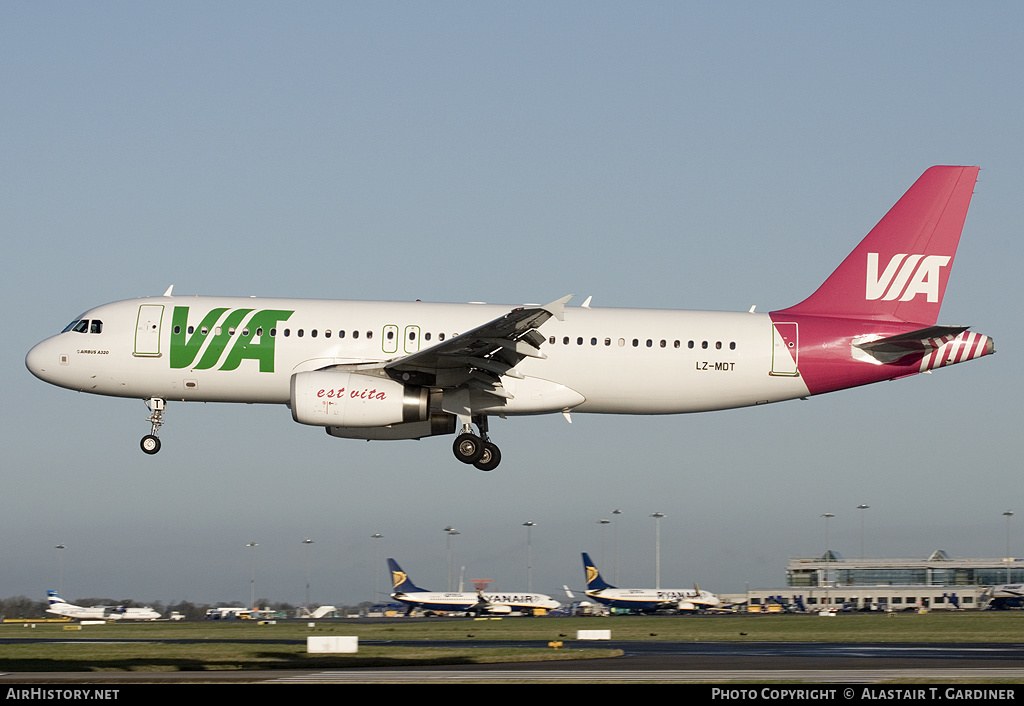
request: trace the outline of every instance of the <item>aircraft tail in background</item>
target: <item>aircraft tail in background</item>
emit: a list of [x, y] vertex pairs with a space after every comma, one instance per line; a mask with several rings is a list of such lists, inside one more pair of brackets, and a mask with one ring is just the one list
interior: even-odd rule
[[603, 579], [594, 563], [590, 558], [588, 554], [584, 552], [582, 556], [586, 577], [586, 585], [588, 591], [598, 591], [603, 589], [614, 588]]
[[425, 590], [416, 586], [409, 578], [393, 558], [388, 558], [388, 565], [392, 576], [393, 588], [393, 593], [402, 593], [425, 592]]

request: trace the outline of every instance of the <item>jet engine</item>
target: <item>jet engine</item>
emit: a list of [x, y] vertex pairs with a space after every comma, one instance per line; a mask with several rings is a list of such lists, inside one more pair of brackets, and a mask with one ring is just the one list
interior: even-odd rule
[[321, 370], [296, 373], [291, 378], [290, 404], [294, 421], [313, 426], [369, 428], [425, 421], [430, 420], [429, 389], [407, 386], [388, 378], [382, 378], [341, 371]]

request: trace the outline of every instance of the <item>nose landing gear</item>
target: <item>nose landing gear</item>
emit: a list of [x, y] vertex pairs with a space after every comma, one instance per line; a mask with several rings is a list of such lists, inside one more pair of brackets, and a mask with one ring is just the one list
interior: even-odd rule
[[143, 437], [140, 442], [140, 446], [143, 452], [150, 455], [156, 454], [161, 449], [161, 443], [158, 434], [159, 427], [163, 424], [163, 414], [165, 407], [165, 400], [161, 398], [150, 398], [145, 401], [151, 413], [147, 419], [151, 424], [151, 433]]

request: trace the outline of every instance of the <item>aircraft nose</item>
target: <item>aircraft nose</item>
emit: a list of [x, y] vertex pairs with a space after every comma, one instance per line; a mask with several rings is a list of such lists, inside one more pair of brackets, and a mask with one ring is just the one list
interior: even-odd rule
[[25, 363], [27, 368], [33, 375], [42, 380], [47, 381], [50, 379], [53, 369], [57, 367], [59, 361], [53, 351], [52, 345], [49, 339], [38, 344], [31, 349], [26, 356]]

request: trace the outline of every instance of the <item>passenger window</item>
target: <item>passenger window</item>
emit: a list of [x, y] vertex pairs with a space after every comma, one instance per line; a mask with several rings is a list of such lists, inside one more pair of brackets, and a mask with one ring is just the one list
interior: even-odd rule
[[569, 345], [570, 341], [569, 337], [567, 336], [563, 338], [563, 344], [565, 345]]
[[577, 345], [583, 345], [584, 340], [583, 337], [578, 337], [577, 340]]
[[345, 338], [346, 333], [345, 330], [339, 330], [338, 333], [338, 337], [341, 338]]
[[736, 348], [736, 343], [734, 342], [730, 342], [730, 346], [729, 344], [730, 350], [735, 350]]
[[366, 338], [371, 339], [373, 334], [372, 329], [371, 331], [367, 331], [366, 336]]
[[326, 331], [325, 329], [325, 338], [330, 338], [331, 336], [331, 332], [328, 328]]

